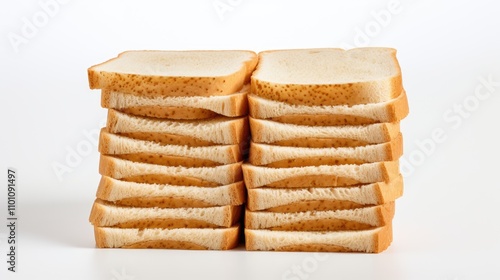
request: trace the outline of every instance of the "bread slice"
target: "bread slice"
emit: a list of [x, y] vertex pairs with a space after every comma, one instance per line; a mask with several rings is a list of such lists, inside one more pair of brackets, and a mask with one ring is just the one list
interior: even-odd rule
[[328, 188], [264, 188], [248, 189], [248, 197], [247, 208], [252, 211], [285, 212], [322, 211], [353, 209], [389, 203], [402, 196], [403, 192], [403, 177], [399, 175], [388, 182], [380, 182], [356, 186]]
[[249, 91], [249, 85], [245, 85], [239, 92], [233, 94], [220, 96], [160, 96], [148, 97], [139, 95], [123, 93], [106, 89], [102, 89], [101, 100], [101, 106], [104, 108], [115, 109], [131, 115], [160, 118], [177, 119], [203, 119], [215, 117], [220, 115], [230, 117], [246, 116], [248, 112], [247, 92]]
[[317, 126], [354, 125], [364, 125], [376, 123], [385, 123], [398, 122], [405, 118], [409, 112], [408, 101], [404, 89], [399, 96], [395, 98], [385, 102], [349, 106], [345, 105], [329, 106], [316, 106], [294, 105], [282, 102], [265, 99], [252, 94], [248, 95], [249, 109], [249, 113], [251, 117], [259, 119], [266, 119], [282, 123]]
[[206, 120], [188, 120], [184, 121], [176, 120], [169, 120], [141, 117], [125, 114], [109, 108], [107, 120], [107, 128], [109, 132], [136, 139], [174, 145], [202, 146], [221, 145], [229, 145], [242, 143], [248, 140], [249, 134], [248, 126], [246, 117], [234, 118], [219, 117]]
[[289, 167], [312, 166], [328, 165], [349, 164], [358, 164], [398, 160], [401, 156], [403, 152], [403, 145], [402, 134], [390, 142], [365, 146], [357, 147], [323, 148], [314, 148], [286, 147], [255, 143], [251, 142], [249, 157], [249, 163], [253, 165], [272, 167]]
[[232, 50], [234, 51], [129, 51], [121, 53], [115, 58], [89, 68], [88, 73], [89, 85], [91, 89], [107, 89], [121, 92], [138, 94], [144, 96], [201, 96], [224, 95], [235, 93], [247, 82], [257, 63], [257, 55], [251, 51]]
[[297, 251], [320, 252], [355, 252], [380, 253], [388, 248], [392, 241], [392, 225], [390, 224], [373, 229], [354, 231], [316, 232], [294, 231], [283, 231], [261, 230], [245, 229], [245, 237], [246, 249], [252, 251], [256, 250], [269, 251]]
[[251, 92], [266, 99], [301, 105], [317, 106], [350, 105], [385, 102], [397, 97], [403, 90], [401, 72], [396, 56], [396, 50], [388, 48], [358, 48], [349, 50], [337, 49], [306, 49], [266, 51], [259, 53], [259, 63], [251, 79]]
[[97, 198], [111, 202], [115, 205], [133, 207], [153, 207], [168, 208], [203, 207], [208, 207], [230, 205], [242, 205], [246, 200], [246, 196], [245, 187], [243, 181], [217, 187], [208, 188], [204, 188], [189, 186], [177, 186], [165, 184], [151, 184], [130, 182], [118, 180], [106, 176], [102, 176], [96, 194]]
[[189, 168], [178, 166], [176, 167], [134, 162], [108, 156], [102, 155], [100, 157], [99, 171], [101, 175], [110, 177], [121, 180], [139, 183], [160, 184], [164, 184], [188, 186], [213, 187], [237, 182], [242, 180], [241, 162], [237, 163], [213, 167], [201, 167]]
[[344, 165], [329, 165], [283, 168], [260, 167], [248, 164], [242, 164], [245, 184], [248, 189], [263, 187], [286, 188], [328, 187], [346, 186], [380, 182], [388, 182], [398, 176], [399, 172], [399, 161], [391, 161], [389, 162], [380, 162], [357, 165], [352, 164]]
[[226, 250], [234, 248], [238, 245], [239, 237], [239, 226], [235, 226], [230, 228], [203, 228], [205, 229], [193, 228], [163, 229], [146, 229], [98, 227], [94, 227], [96, 247], [101, 248], [139, 248], [172, 249], [209, 250]]
[[247, 210], [245, 213], [245, 228], [250, 229], [265, 229], [283, 231], [332, 231], [363, 230], [370, 229], [387, 225], [391, 223], [396, 209], [393, 201], [386, 204], [349, 210], [321, 211], [310, 211], [294, 213], [281, 213], [260, 211], [256, 212]]
[[151, 208], [129, 207], [117, 206], [112, 203], [96, 199], [92, 208], [89, 220], [94, 226], [105, 227], [134, 228], [205, 228], [230, 227], [239, 221], [241, 214], [241, 206], [225, 206], [198, 208], [159, 208], [155, 207]]
[[250, 127], [253, 142], [260, 143], [271, 144], [281, 146], [320, 148], [343, 147], [352, 147], [363, 146], [373, 144], [378, 144], [391, 141], [400, 135], [400, 130], [399, 123], [380, 123], [361, 126], [310, 126], [290, 124], [286, 124], [265, 120], [255, 119], [250, 117]]
[[106, 155], [112, 155], [119, 158], [132, 161], [170, 166], [199, 167], [210, 167], [238, 162], [242, 160], [242, 153], [238, 144], [230, 145], [222, 145], [202, 147], [193, 147], [177, 145], [163, 145], [150, 141], [138, 140], [114, 134], [108, 132], [107, 128], [103, 128], [100, 133], [99, 146], [99, 153]]

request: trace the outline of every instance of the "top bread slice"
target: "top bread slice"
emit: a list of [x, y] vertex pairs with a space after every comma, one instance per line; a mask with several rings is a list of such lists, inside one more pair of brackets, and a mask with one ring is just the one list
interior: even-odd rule
[[389, 48], [358, 48], [350, 50], [334, 49], [306, 49], [266, 51], [259, 53], [259, 63], [251, 79], [251, 93], [264, 98], [288, 103], [313, 106], [350, 105], [376, 103], [388, 101], [398, 96], [403, 91], [401, 72], [396, 56], [396, 50]]
[[89, 68], [88, 73], [89, 85], [91, 89], [107, 89], [127, 93], [133, 93], [145, 96], [201, 96], [226, 95], [239, 91], [248, 80], [257, 63], [257, 56], [253, 51], [229, 50], [227, 51], [129, 51], [121, 53], [115, 58]]
[[160, 118], [173, 119], [205, 119], [218, 116], [237, 117], [247, 115], [248, 111], [247, 93], [250, 89], [247, 83], [239, 92], [232, 94], [220, 96], [162, 96], [148, 97], [134, 94], [130, 94], [104, 89], [101, 94], [101, 105], [103, 108], [114, 109], [131, 115]]
[[378, 123], [385, 123], [398, 122], [406, 117], [409, 112], [408, 101], [404, 89], [399, 96], [389, 101], [383, 102], [349, 106], [345, 105], [327, 106], [317, 106], [295, 105], [282, 102], [265, 99], [252, 94], [248, 95], [249, 109], [249, 113], [252, 118], [261, 119], [266, 119], [282, 123], [302, 125], [321, 126], [354, 125], [364, 125]]

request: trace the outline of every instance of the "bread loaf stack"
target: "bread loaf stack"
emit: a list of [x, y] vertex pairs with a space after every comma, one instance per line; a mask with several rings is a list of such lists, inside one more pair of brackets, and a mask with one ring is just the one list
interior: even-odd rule
[[403, 180], [399, 171], [398, 160], [402, 153], [402, 137], [398, 123], [408, 114], [408, 106], [395, 50], [383, 48], [360, 48], [347, 51], [339, 49], [324, 49], [267, 51], [259, 54], [259, 63], [251, 79], [251, 94], [249, 98], [250, 127], [252, 138], [248, 163], [243, 165], [244, 178], [248, 193], [247, 210], [245, 216], [246, 250], [380, 252], [386, 249], [392, 241], [392, 220], [395, 210], [394, 201], [403, 193]]
[[238, 244], [239, 228], [242, 206], [246, 199], [241, 167], [249, 136], [247, 116], [248, 109], [246, 96], [249, 89], [248, 82], [257, 62], [256, 53], [248, 51], [130, 51], [88, 70], [90, 88], [102, 90], [102, 106], [108, 109], [107, 126], [101, 130], [99, 149], [101, 155], [99, 171], [102, 176], [89, 220], [94, 226], [97, 247], [112, 248], [158, 248], [223, 250], [233, 248]]

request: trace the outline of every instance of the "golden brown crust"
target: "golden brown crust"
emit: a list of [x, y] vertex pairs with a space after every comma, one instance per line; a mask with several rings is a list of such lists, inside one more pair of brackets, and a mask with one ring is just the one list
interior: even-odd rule
[[392, 223], [389, 223], [388, 225], [381, 228], [381, 230], [376, 233], [373, 238], [374, 238], [373, 245], [374, 243], [373, 249], [373, 253], [379, 253], [387, 249], [390, 245], [392, 243], [393, 237]]
[[365, 205], [350, 201], [342, 200], [308, 200], [296, 202], [280, 206], [273, 207], [265, 209], [259, 209], [254, 203], [252, 206], [252, 198], [250, 195], [248, 199], [249, 201], [248, 208], [253, 211], [264, 210], [268, 212], [287, 213], [292, 213], [310, 211], [319, 211], [340, 210], [344, 210], [355, 209], [365, 207], [374, 206], [372, 205]]
[[97, 248], [108, 248], [109, 246], [107, 245], [108, 243], [106, 239], [106, 235], [105, 231], [101, 228], [97, 227], [94, 227], [94, 236]]
[[299, 252], [354, 252], [353, 250], [340, 246], [333, 245], [327, 244], [303, 244], [301, 245], [293, 245], [285, 246], [278, 248], [277, 248], [272, 251], [278, 251]]
[[203, 140], [189, 136], [182, 135], [178, 135], [166, 133], [134, 132], [130, 132], [128, 133], [115, 133], [118, 135], [139, 140], [150, 141], [165, 145], [186, 145], [194, 147], [198, 147], [220, 145], [210, 141]]
[[405, 90], [403, 90], [402, 94], [401, 92], [400, 98], [395, 99], [395, 102], [390, 104], [388, 108], [389, 115], [389, 119], [385, 121], [388, 122], [398, 122], [402, 120], [408, 116], [409, 112], [409, 107], [407, 95]]
[[110, 177], [102, 176], [101, 177], [96, 193], [96, 197], [99, 198], [106, 200], [110, 197], [113, 187], [113, 182], [108, 178]]
[[[140, 183], [155, 184], [165, 184], [183, 186], [213, 187], [220, 186], [219, 183], [207, 181], [199, 178], [184, 176], [173, 176], [161, 174], [148, 174], [144, 175], [131, 176], [122, 178], [114, 178], [119, 179], [124, 181]], [[107, 176], [113, 178], [110, 174], [101, 173], [101, 175]]]
[[[335, 157], [309, 157], [305, 158], [299, 158], [289, 159], [278, 161], [272, 163], [261, 165], [266, 167], [281, 168], [298, 167], [309, 166], [334, 165], [356, 164], [357, 165], [361, 164], [368, 163], [368, 161], [356, 159]], [[250, 161], [250, 163], [256, 165], [260, 165], [254, 163]], [[252, 155], [252, 152], [249, 153]]]
[[[167, 166], [181, 166], [190, 168], [191, 167], [213, 167], [218, 166], [223, 164], [209, 160], [205, 159], [194, 158], [188, 157], [172, 156], [164, 155], [153, 153], [133, 153], [131, 154], [124, 154], [114, 155], [115, 157], [126, 160], [136, 162], [153, 164]], [[229, 162], [231, 163], [239, 162], [240, 160]]]
[[399, 198], [403, 195], [404, 187], [404, 182], [403, 178], [400, 174], [399, 176], [395, 177], [389, 182], [383, 182], [377, 183], [376, 188], [377, 201], [382, 204], [389, 202], [394, 201]]
[[205, 119], [212, 118], [216, 117], [220, 115], [212, 111], [204, 109], [198, 108], [181, 107], [165, 106], [135, 106], [127, 108], [115, 109], [124, 113], [138, 116], [151, 117], [165, 119], [182, 120]]
[[323, 175], [306, 175], [289, 178], [278, 181], [262, 186], [263, 187], [286, 188], [292, 188], [315, 187], [330, 187], [343, 186], [356, 185], [361, 182], [351, 178], [341, 177], [333, 175], [321, 174]]
[[138, 94], [145, 96], [198, 96], [225, 95], [237, 92], [249, 79], [251, 74], [257, 63], [258, 59], [254, 52], [248, 51], [253, 56], [245, 61], [240, 70], [227, 76], [209, 77], [186, 77], [180, 76], [176, 77], [166, 76], [158, 76], [131, 74], [99, 71], [95, 69], [96, 67], [118, 58], [124, 53], [119, 54], [117, 58], [113, 58], [103, 63], [93, 66], [88, 69], [89, 88], [94, 89], [107, 89], [125, 93]]
[[321, 138], [306, 137], [302, 138], [298, 138], [286, 140], [277, 141], [272, 143], [265, 143], [268, 144], [280, 146], [296, 147], [317, 148], [326, 148], [333, 147], [331, 148], [346, 147], [352, 147], [365, 146], [371, 144], [370, 142], [360, 140], [339, 138]]
[[139, 207], [148, 208], [152, 207], [165, 208], [185, 208], [192, 207], [201, 208], [217, 206], [209, 203], [205, 201], [195, 199], [179, 197], [174, 197], [162, 196], [160, 197], [135, 197], [125, 198], [120, 200], [114, 201], [114, 204], [118, 206], [129, 207]]
[[[275, 121], [281, 123], [294, 124], [298, 125], [321, 126], [330, 126], [353, 125], [365, 125], [377, 123], [378, 121], [370, 118], [358, 116], [342, 115], [321, 115], [299, 114], [294, 115], [288, 115], [270, 118], [268, 120]], [[257, 117], [252, 115], [252, 117], [257, 118]]]
[[210, 248], [191, 242], [180, 241], [172, 240], [152, 240], [148, 241], [139, 242], [135, 243], [121, 247], [125, 249], [169, 249], [190, 250], [207, 250]]

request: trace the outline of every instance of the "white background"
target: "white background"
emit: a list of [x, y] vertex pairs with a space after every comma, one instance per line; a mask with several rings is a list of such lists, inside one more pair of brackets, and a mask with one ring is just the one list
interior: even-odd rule
[[[6, 255], [6, 226], [0, 226], [0, 279], [201, 279], [443, 279], [499, 279], [500, 223], [499, 149], [500, 87], [500, 6], [497, 1], [396, 1], [393, 8], [391, 1], [247, 1], [243, 0], [155, 1], [65, 1], [44, 9], [49, 0], [3, 1], [0, 11], [0, 121], [1, 125], [0, 170], [5, 174], [9, 166], [18, 170], [18, 273], [7, 272]], [[256, 51], [285, 48], [366, 46], [391, 46], [397, 49], [412, 114], [401, 123], [405, 141], [405, 195], [398, 201], [394, 227], [394, 242], [388, 250], [379, 255], [246, 252], [242, 250], [218, 252], [151, 250], [94, 250], [93, 231], [87, 220], [99, 178], [97, 147], [86, 137], [100, 127], [106, 113], [100, 106], [99, 91], [88, 90], [87, 67], [113, 57], [124, 50], [139, 49], [184, 50], [189, 49], [247, 49]], [[1, 176], [5, 182], [0, 184], [0, 218], [6, 222], [6, 176]], [[72, 172], [56, 175], [54, 165], [65, 166]], [[300, 269], [305, 274], [292, 274], [293, 267]], [[490, 87], [485, 87], [482, 80], [490, 80]], [[432, 133], [442, 134], [432, 141]], [[380, 14], [392, 15], [381, 20]]]

